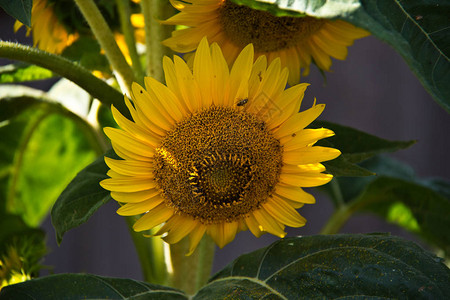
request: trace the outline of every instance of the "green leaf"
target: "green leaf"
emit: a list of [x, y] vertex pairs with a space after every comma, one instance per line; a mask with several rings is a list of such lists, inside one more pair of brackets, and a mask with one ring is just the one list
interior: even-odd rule
[[4, 279], [10, 275], [9, 273], [12, 269], [19, 273], [24, 272], [29, 275], [33, 276], [37, 276], [38, 272], [41, 267], [40, 262], [43, 257], [46, 253], [45, 233], [41, 229], [31, 228], [25, 224], [19, 216], [8, 214], [0, 214], [0, 260], [4, 263], [0, 266], [1, 274], [0, 279]]
[[[98, 208], [107, 203], [111, 199], [110, 192], [102, 188], [98, 183], [102, 180], [108, 178], [106, 174], [109, 169], [104, 160], [104, 156], [101, 156], [95, 161], [80, 172], [75, 177], [64, 190], [58, 198], [54, 205], [51, 213], [52, 219], [52, 223], [55, 229], [58, 243], [60, 243], [65, 232], [86, 222]], [[105, 155], [112, 158], [119, 159], [111, 149]]]
[[336, 181], [351, 213], [364, 212], [375, 213], [387, 221], [398, 225], [412, 232], [431, 244], [443, 249], [447, 256], [450, 256], [450, 237], [447, 232], [450, 227], [450, 198], [449, 194], [450, 188], [450, 183], [441, 179], [417, 179], [412, 169], [408, 166], [390, 158], [381, 156], [373, 158], [363, 163], [362, 166], [374, 171], [378, 176], [367, 178], [337, 178]]
[[20, 63], [17, 64], [13, 64], [2, 66], [0, 68], [0, 83], [6, 83], [19, 82], [41, 80], [51, 78], [57, 76], [50, 71], [50, 70], [39, 67], [34, 65], [31, 65]]
[[265, 248], [243, 255], [230, 264], [212, 278], [207, 286], [201, 289], [193, 299], [298, 299], [299, 296], [306, 299], [366, 298], [423, 299], [446, 299], [450, 293], [450, 270], [435, 256], [409, 241], [396, 237], [381, 235], [345, 235], [323, 235], [282, 239]]
[[3, 10], [14, 18], [18, 20], [29, 27], [31, 27], [31, 20], [32, 0], [0, 0], [0, 7], [4, 9]]
[[188, 299], [187, 295], [181, 291], [171, 288], [128, 279], [111, 278], [87, 274], [58, 274], [31, 280], [21, 283], [5, 287], [0, 294], [0, 300], [13, 299], [27, 300], [42, 299], [50, 300], [71, 299], [127, 299], [131, 300], [146, 299]]
[[95, 38], [86, 36], [82, 36], [73, 43], [73, 44], [63, 50], [62, 56], [63, 56], [73, 61], [77, 61], [81, 65], [87, 69], [92, 70], [96, 70], [101, 71], [108, 74], [111, 74], [111, 70], [108, 62], [105, 55], [101, 54], [101, 50], [100, 46]]
[[[413, 182], [395, 178], [385, 177], [380, 177], [370, 183], [360, 198], [356, 200], [360, 207], [359, 211], [366, 211], [374, 213], [382, 217], [389, 222], [396, 224], [418, 235], [426, 241], [444, 250], [446, 256], [450, 256], [450, 237], [448, 233], [448, 228], [450, 228], [450, 198], [446, 197], [431, 189]], [[450, 187], [450, 183], [447, 182], [447, 187]]]
[[[95, 157], [96, 144], [89, 125], [60, 105], [38, 99], [23, 97], [6, 101], [0, 101], [0, 110], [13, 111], [9, 119], [7, 114], [6, 120], [0, 124], [0, 172], [0, 206], [7, 212], [20, 215], [28, 225], [34, 227], [39, 225], [64, 187], [76, 173], [80, 169]], [[19, 100], [19, 106], [14, 106], [14, 100]]]
[[334, 131], [335, 136], [319, 141], [317, 145], [336, 148], [342, 152], [341, 156], [331, 161], [328, 161], [323, 163], [328, 171], [336, 177], [358, 177], [375, 175], [374, 173], [363, 166], [355, 164], [381, 153], [391, 152], [406, 148], [414, 144], [416, 141], [388, 141], [358, 130], [353, 128], [348, 127], [325, 121], [319, 121], [315, 120], [308, 128], [327, 128]]
[[358, 163], [363, 161], [378, 154], [389, 152], [392, 152], [407, 148], [414, 144], [416, 141], [389, 141], [369, 134], [350, 127], [345, 126], [325, 121], [315, 121], [308, 127], [315, 128], [327, 128], [333, 131], [336, 135], [326, 139], [325, 141], [329, 142], [333, 147], [338, 149], [342, 152], [342, 156], [351, 163]]
[[450, 43], [448, 37], [450, 29], [448, 19], [450, 12], [450, 2], [436, 0], [394, 1], [348, 0], [350, 1], [334, 0], [323, 1], [311, 0], [272, 1], [269, 5], [266, 0], [231, 0], [234, 2], [258, 9], [268, 11], [279, 16], [301, 16], [305, 14], [319, 18], [342, 19], [369, 31], [375, 36], [391, 45], [404, 59], [425, 88], [444, 109], [450, 112], [450, 61]]

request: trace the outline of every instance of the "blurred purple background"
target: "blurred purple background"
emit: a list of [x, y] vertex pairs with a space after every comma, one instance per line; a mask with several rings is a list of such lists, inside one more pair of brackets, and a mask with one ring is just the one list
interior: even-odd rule
[[[310, 107], [315, 96], [319, 102], [327, 105], [321, 119], [353, 127], [386, 139], [397, 140], [418, 140], [411, 148], [392, 154], [395, 158], [411, 165], [420, 177], [437, 176], [450, 179], [449, 157], [450, 141], [449, 137], [450, 117], [428, 94], [400, 56], [389, 46], [373, 37], [369, 37], [358, 41], [350, 48], [347, 60], [343, 62], [334, 60], [331, 73], [327, 73], [326, 83], [315, 67], [311, 67], [311, 74], [301, 80], [311, 84], [307, 91], [302, 108]], [[139, 262], [124, 220], [114, 212], [119, 206], [113, 201], [97, 211], [87, 224], [66, 233], [61, 245], [57, 247], [54, 230], [48, 217], [41, 227], [48, 232], [48, 245], [50, 252], [45, 259], [44, 264], [52, 267], [51, 272], [57, 273], [74, 272], [85, 272], [107, 276], [142, 279]], [[219, 270], [239, 255], [267, 245], [278, 239], [267, 234], [258, 239], [247, 232], [239, 233], [233, 242], [216, 252], [213, 273]], [[299, 212], [308, 220], [306, 227], [295, 229], [288, 229], [289, 236], [317, 234], [332, 212], [332, 205], [329, 199], [313, 190], [318, 203], [304, 206]], [[348, 233], [388, 232], [415, 240], [411, 234], [372, 215], [355, 215], [340, 231]], [[25, 37], [23, 28], [17, 35], [13, 34], [13, 19], [0, 9], [0, 39], [30, 44], [30, 39]], [[46, 90], [56, 81], [48, 80], [29, 85]], [[0, 66], [9, 62], [0, 58]]]

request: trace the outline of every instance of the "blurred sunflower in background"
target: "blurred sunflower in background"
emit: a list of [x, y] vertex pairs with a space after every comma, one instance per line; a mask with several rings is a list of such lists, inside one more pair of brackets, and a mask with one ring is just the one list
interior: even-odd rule
[[231, 242], [239, 231], [249, 229], [257, 238], [266, 232], [281, 237], [285, 236], [285, 226], [302, 227], [306, 221], [296, 210], [306, 204], [315, 203], [314, 197], [301, 188], [327, 184], [333, 175], [324, 173], [325, 168], [320, 162], [333, 159], [340, 155], [340, 150], [313, 145], [320, 139], [332, 136], [333, 132], [327, 129], [304, 129], [324, 110], [325, 104], [315, 104], [305, 111], [298, 113], [307, 84], [299, 84], [285, 90], [289, 71], [282, 67], [280, 59], [276, 58], [268, 65], [265, 55], [254, 60], [253, 45], [248, 45], [237, 57], [230, 71], [220, 48], [215, 42], [210, 47], [205, 37], [200, 43], [193, 59], [193, 73], [180, 57], [174, 55], [174, 61], [165, 56], [163, 62], [166, 86], [150, 77], [145, 78], [145, 89], [136, 83], [132, 87], [132, 101], [124, 98], [134, 121], [128, 120], [112, 107], [113, 116], [121, 129], [105, 128], [105, 132], [110, 139], [116, 153], [122, 160], [105, 157], [109, 178], [102, 181], [101, 186], [110, 191], [113, 199], [123, 204], [116, 212], [125, 216], [141, 216], [134, 225], [134, 230], [141, 231], [159, 228], [155, 235], [162, 235], [167, 243], [176, 243], [186, 236], [190, 237], [189, 255], [193, 252], [204, 234], [210, 235], [218, 246], [222, 247]]
[[[234, 61], [242, 49], [251, 42], [255, 50], [255, 56], [266, 55], [269, 63], [279, 56], [282, 66], [289, 68], [289, 85], [299, 83], [301, 69], [303, 69], [302, 76], [309, 75], [309, 66], [312, 61], [322, 70], [329, 71], [332, 63], [330, 56], [343, 61], [347, 55], [347, 47], [353, 44], [353, 40], [370, 35], [367, 31], [341, 20], [318, 19], [309, 16], [301, 17], [278, 17], [267, 12], [254, 9], [236, 4], [229, 0], [196, 0], [184, 1], [170, 0], [173, 6], [181, 12], [161, 23], [169, 25], [182, 25], [190, 27], [174, 31], [171, 38], [165, 40], [163, 44], [180, 53], [187, 53], [195, 50], [204, 35], [212, 42], [218, 42], [229, 65]], [[191, 59], [188, 55], [187, 60]]]
[[[92, 32], [75, 4], [73, 0], [34, 0], [32, 9], [31, 28], [27, 28], [27, 35], [32, 34], [34, 45], [45, 51], [57, 54], [61, 53], [81, 37], [93, 37]], [[96, 3], [114, 34], [117, 43], [128, 62], [131, 63], [127, 46], [123, 35], [120, 31], [120, 26], [116, 3], [115, 1], [95, 0]], [[135, 29], [135, 38], [138, 43], [144, 43], [144, 22], [143, 17], [139, 12], [139, 5], [132, 3], [131, 8], [134, 13], [131, 18], [132, 25]], [[16, 32], [24, 25], [17, 20], [13, 29]]]

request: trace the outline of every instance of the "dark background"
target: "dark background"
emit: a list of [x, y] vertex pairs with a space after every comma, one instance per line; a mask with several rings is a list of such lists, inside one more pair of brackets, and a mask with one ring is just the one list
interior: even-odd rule
[[[311, 74], [301, 80], [310, 84], [301, 109], [311, 107], [314, 98], [327, 106], [320, 119], [326, 120], [353, 127], [386, 139], [397, 140], [418, 140], [411, 148], [390, 155], [411, 165], [419, 177], [437, 177], [450, 178], [450, 167], [448, 154], [450, 143], [449, 135], [450, 117], [428, 94], [400, 56], [389, 46], [373, 37], [369, 37], [358, 41], [351, 47], [346, 62], [334, 60], [331, 73], [327, 73], [326, 83], [315, 67], [311, 67]], [[55, 234], [49, 218], [42, 224], [42, 228], [48, 232], [48, 245], [50, 252], [45, 259], [44, 264], [53, 267], [43, 273], [86, 272], [101, 275], [127, 278], [142, 279], [139, 262], [124, 219], [114, 212], [119, 206], [112, 201], [103, 207], [85, 224], [67, 233], [59, 247], [56, 243]], [[268, 234], [257, 239], [249, 231], [238, 234], [233, 242], [216, 252], [213, 273], [219, 270], [239, 255], [267, 245], [278, 239]], [[326, 196], [313, 192], [316, 196], [317, 204], [304, 206], [299, 212], [308, 220], [306, 227], [296, 229], [288, 228], [288, 236], [317, 234], [332, 212], [332, 204]], [[340, 232], [350, 233], [387, 232], [415, 240], [411, 234], [374, 216], [365, 214], [353, 216]], [[25, 37], [23, 28], [17, 35], [13, 33], [13, 19], [0, 9], [0, 39], [25, 43], [31, 43], [30, 39]], [[29, 84], [34, 87], [46, 90], [56, 81], [46, 81]], [[0, 59], [0, 66], [9, 62]]]

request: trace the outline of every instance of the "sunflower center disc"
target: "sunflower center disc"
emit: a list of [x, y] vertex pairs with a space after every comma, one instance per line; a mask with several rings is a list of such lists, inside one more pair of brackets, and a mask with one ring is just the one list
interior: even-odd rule
[[240, 6], [228, 0], [226, 0], [219, 10], [220, 21], [223, 29], [230, 40], [240, 47], [244, 47], [252, 42], [256, 52], [268, 52], [280, 50], [296, 45], [306, 38], [320, 29], [325, 21], [310, 17], [302, 17], [298, 18], [290, 17], [276, 17], [268, 12], [252, 9], [246, 6]]
[[212, 107], [188, 117], [176, 125], [172, 131], [167, 133], [155, 156], [155, 178], [163, 194], [167, 204], [175, 209], [176, 213], [186, 214], [206, 224], [216, 223], [226, 221], [232, 221], [256, 209], [267, 200], [278, 181], [282, 164], [282, 148], [279, 142], [267, 129], [265, 123], [248, 113], [231, 108], [219, 107]]

